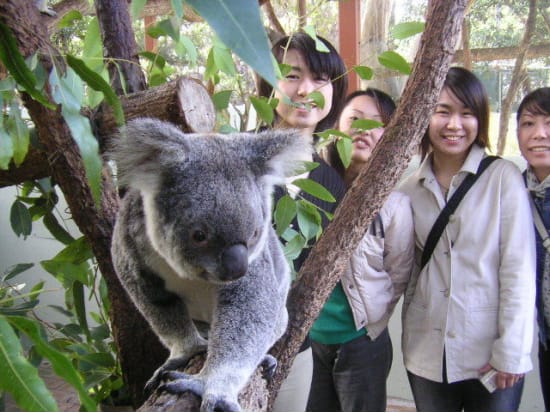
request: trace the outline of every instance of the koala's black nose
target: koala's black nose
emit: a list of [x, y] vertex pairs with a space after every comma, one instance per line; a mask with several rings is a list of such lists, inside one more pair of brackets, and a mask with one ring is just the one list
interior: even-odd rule
[[248, 265], [248, 248], [243, 244], [235, 244], [225, 249], [221, 258], [223, 268], [226, 273], [222, 276], [223, 280], [228, 281], [237, 279], [245, 275]]

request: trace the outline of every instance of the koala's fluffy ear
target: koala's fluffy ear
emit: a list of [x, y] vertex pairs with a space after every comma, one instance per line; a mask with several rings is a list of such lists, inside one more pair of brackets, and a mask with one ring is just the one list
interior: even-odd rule
[[293, 176], [301, 165], [300, 161], [311, 160], [311, 156], [313, 149], [311, 142], [298, 131], [293, 129], [267, 130], [256, 135], [251, 141], [250, 149], [252, 158], [259, 173], [267, 178], [273, 183], [279, 183], [284, 182], [284, 177]]
[[170, 123], [150, 118], [139, 118], [130, 121], [120, 130], [119, 135], [113, 138], [109, 152], [110, 158], [116, 162], [117, 168], [117, 177], [119, 184], [140, 189], [156, 189], [162, 167], [168, 163], [185, 160], [187, 151], [184, 133], [176, 127]]

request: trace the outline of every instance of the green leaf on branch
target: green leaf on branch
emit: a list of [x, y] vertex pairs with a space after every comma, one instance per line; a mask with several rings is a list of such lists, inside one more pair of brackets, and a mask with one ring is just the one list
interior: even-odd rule
[[234, 92], [231, 90], [223, 90], [221, 91], [216, 93], [212, 95], [212, 99], [215, 109], [219, 111], [219, 110], [223, 110], [227, 109], [230, 101], [231, 95]]
[[23, 356], [23, 351], [19, 339], [5, 317], [0, 316], [0, 363], [2, 374], [0, 374], [0, 389], [9, 392], [13, 397], [19, 408], [25, 411], [57, 411], [58, 407], [53, 397], [38, 374], [37, 368], [31, 365], [29, 361]]
[[357, 119], [352, 122], [351, 127], [357, 129], [366, 130], [377, 129], [375, 128], [383, 127], [385, 125], [383, 123], [375, 120], [369, 119]]
[[275, 69], [266, 32], [260, 14], [258, 0], [186, 0], [210, 25], [224, 43], [228, 47], [245, 61], [251, 68], [272, 85], [276, 85]]
[[381, 54], [378, 58], [379, 62], [384, 66], [390, 69], [395, 70], [401, 73], [408, 75], [411, 73], [411, 67], [403, 57], [399, 54], [393, 51], [386, 51]]
[[6, 281], [31, 268], [34, 266], [34, 263], [21, 263], [14, 265], [9, 268], [8, 269], [2, 278], [2, 281]]
[[344, 168], [348, 168], [351, 162], [352, 148], [353, 148], [352, 139], [350, 138], [344, 138], [337, 140], [336, 145], [337, 151], [344, 167]]
[[96, 205], [100, 205], [101, 187], [101, 178], [102, 162], [99, 152], [99, 145], [92, 131], [89, 119], [81, 114], [80, 110], [84, 99], [84, 89], [81, 79], [75, 74], [74, 70], [67, 68], [65, 76], [60, 77], [57, 68], [54, 67], [50, 75], [50, 84], [52, 88], [54, 100], [61, 105], [63, 116], [71, 132], [72, 137], [76, 142], [79, 148], [83, 161], [89, 185]]
[[68, 54], [66, 58], [68, 64], [76, 73], [90, 88], [103, 94], [107, 103], [111, 106], [117, 125], [120, 126], [124, 124], [124, 114], [120, 100], [112, 88], [99, 74], [87, 67], [86, 62]]
[[17, 46], [16, 40], [11, 31], [3, 22], [0, 22], [0, 59], [18, 84], [34, 99], [50, 109], [55, 109], [55, 107], [36, 87], [37, 82], [36, 78], [27, 65]]
[[310, 179], [304, 178], [306, 179], [295, 179], [292, 183], [309, 194], [314, 196], [322, 200], [329, 202], [335, 202], [336, 200], [332, 194], [322, 185]]
[[32, 219], [28, 209], [21, 201], [17, 200], [12, 204], [10, 211], [10, 222], [13, 230], [16, 235], [19, 236], [23, 235], [25, 239], [31, 233], [32, 229]]
[[374, 74], [373, 70], [369, 67], [365, 66], [354, 66], [353, 69], [358, 76], [363, 80], [371, 80]]
[[303, 200], [297, 201], [297, 219], [299, 228], [301, 232], [307, 240], [311, 239], [320, 235], [322, 231], [321, 221], [321, 217], [319, 212], [316, 206], [309, 202]]
[[292, 221], [296, 215], [296, 202], [288, 195], [284, 195], [286, 196], [281, 197], [277, 203], [274, 213], [274, 218], [276, 231], [278, 236], [282, 235], [290, 225]]
[[391, 28], [391, 35], [396, 39], [402, 40], [406, 38], [411, 37], [419, 33], [423, 32], [425, 27], [425, 23], [416, 21], [414, 22], [407, 22], [401, 23], [396, 25]]
[[314, 27], [309, 25], [306, 25], [303, 30], [313, 39], [314, 39], [315, 43], [316, 50], [319, 52], [325, 53], [329, 53], [330, 51], [328, 48], [318, 37]]
[[[35, 346], [36, 350], [44, 357], [50, 361], [56, 374], [61, 377], [75, 388], [79, 394], [80, 400], [87, 411], [96, 411], [96, 405], [93, 400], [89, 397], [79, 374], [68, 357], [50, 345], [45, 338], [38, 323], [25, 317], [18, 317], [14, 316], [8, 318], [9, 323], [30, 338]], [[51, 410], [58, 410], [56, 409], [48, 409]]]
[[307, 99], [312, 102], [318, 107], [321, 109], [323, 109], [325, 105], [325, 101], [324, 96], [321, 92], [317, 91], [315, 91], [308, 94]]
[[274, 116], [274, 110], [268, 102], [267, 98], [263, 97], [259, 97], [251, 96], [250, 99], [253, 106], [256, 111], [259, 118], [264, 122], [269, 125], [273, 122]]
[[6, 131], [3, 125], [0, 125], [0, 169], [4, 170], [8, 170], [14, 152], [13, 143], [10, 135]]

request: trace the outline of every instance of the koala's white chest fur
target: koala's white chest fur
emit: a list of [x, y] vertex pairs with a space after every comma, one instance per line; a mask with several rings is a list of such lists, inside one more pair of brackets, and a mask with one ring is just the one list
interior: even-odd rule
[[218, 287], [210, 282], [194, 279], [184, 278], [175, 271], [161, 256], [154, 254], [149, 260], [149, 264], [164, 281], [166, 290], [175, 294], [182, 298], [186, 305], [190, 314], [191, 318], [209, 323], [212, 318], [212, 314], [216, 301]]

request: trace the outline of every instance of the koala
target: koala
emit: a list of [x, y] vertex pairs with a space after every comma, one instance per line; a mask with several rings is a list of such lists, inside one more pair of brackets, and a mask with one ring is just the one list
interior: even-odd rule
[[[272, 225], [271, 212], [271, 197], [274, 184], [281, 183], [294, 172], [298, 161], [312, 151], [312, 146], [295, 131], [269, 131], [260, 133], [210, 134], [185, 134], [171, 124], [157, 120], [141, 118], [129, 122], [114, 144], [110, 155], [116, 163], [118, 183], [127, 188], [116, 221], [112, 242], [112, 257], [117, 274], [133, 301], [170, 353], [168, 359], [153, 375], [146, 385], [146, 391], [151, 392], [164, 380], [163, 389], [176, 393], [189, 390], [202, 397], [201, 410], [240, 410], [238, 395], [258, 365], [265, 365], [269, 372], [275, 368], [276, 360], [266, 353], [286, 329], [288, 317], [286, 303], [290, 280], [289, 268]], [[174, 371], [185, 366], [191, 356], [207, 351], [204, 367], [196, 376]], [[198, 330], [201, 323], [209, 324], [207, 340]]]

